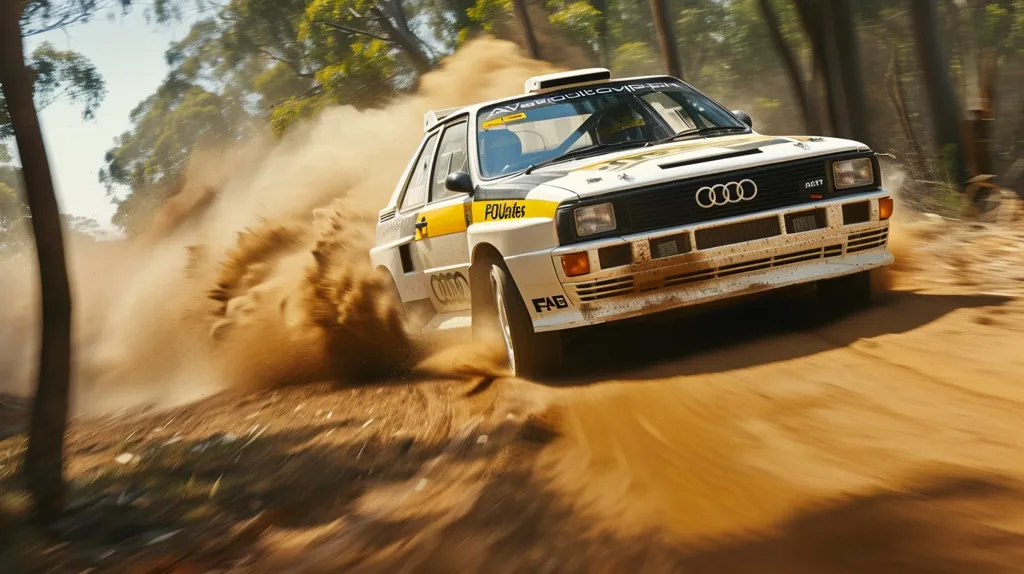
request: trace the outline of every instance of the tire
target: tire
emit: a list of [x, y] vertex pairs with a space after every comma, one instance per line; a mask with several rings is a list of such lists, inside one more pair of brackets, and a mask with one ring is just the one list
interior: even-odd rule
[[528, 378], [540, 378], [556, 374], [562, 366], [563, 348], [561, 333], [557, 332], [536, 333], [524, 301], [508, 271], [501, 264], [493, 264], [490, 271], [490, 280], [498, 330], [505, 347], [508, 365], [514, 376]]
[[865, 307], [870, 303], [872, 291], [871, 280], [871, 270], [833, 278], [820, 280], [817, 283], [817, 294], [818, 304], [823, 312], [827, 315], [840, 315]]

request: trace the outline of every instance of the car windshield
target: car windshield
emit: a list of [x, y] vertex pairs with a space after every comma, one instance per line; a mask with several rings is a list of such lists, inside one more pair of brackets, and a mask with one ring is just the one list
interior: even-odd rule
[[480, 109], [477, 122], [478, 159], [481, 176], [488, 179], [512, 173], [553, 160], [571, 152], [570, 158], [584, 156], [590, 148], [596, 153], [603, 149], [628, 147], [632, 143], [638, 146], [691, 133], [708, 134], [712, 128], [723, 128], [722, 132], [748, 130], [747, 126], [726, 110], [698, 92], [679, 82], [611, 82], [597, 86], [570, 89], [505, 102]]

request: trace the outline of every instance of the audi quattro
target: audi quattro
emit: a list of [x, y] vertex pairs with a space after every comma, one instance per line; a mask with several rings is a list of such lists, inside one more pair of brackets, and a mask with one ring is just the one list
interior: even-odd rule
[[865, 301], [870, 293], [869, 272], [894, 261], [886, 243], [894, 200], [883, 187], [877, 157], [865, 144], [844, 139], [811, 136], [785, 137], [758, 134], [748, 114], [729, 110], [689, 84], [668, 75], [613, 79], [608, 69], [594, 68], [528, 78], [524, 94], [499, 100], [426, 113], [423, 138], [380, 216], [370, 260], [385, 275], [407, 310], [427, 311], [426, 331], [472, 326], [474, 333], [495, 333], [504, 343], [510, 369], [519, 376], [543, 376], [560, 367], [563, 336], [568, 330], [815, 281], [820, 300], [837, 308]]

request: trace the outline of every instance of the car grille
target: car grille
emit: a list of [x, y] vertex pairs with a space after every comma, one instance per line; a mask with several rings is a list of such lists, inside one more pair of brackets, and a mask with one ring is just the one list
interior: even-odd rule
[[847, 253], [855, 253], [872, 249], [885, 245], [887, 241], [888, 233], [888, 228], [883, 228], [870, 231], [852, 234], [848, 237], [847, 246]]
[[[826, 164], [820, 157], [716, 175], [704, 178], [671, 183], [634, 192], [625, 201], [629, 212], [631, 232], [649, 231], [667, 227], [693, 224], [788, 207], [813, 201], [808, 191], [803, 188], [805, 182], [826, 178]], [[758, 187], [757, 195], [753, 199], [704, 209], [696, 203], [697, 190], [705, 186], [712, 186], [750, 178]]]
[[[672, 287], [760, 271], [772, 268], [779, 268], [811, 261], [841, 257], [844, 253], [844, 244], [837, 243], [832, 245], [715, 267], [705, 268], [666, 276], [661, 284], [652, 286], [648, 284], [644, 286], [643, 291]], [[610, 278], [564, 285], [570, 295], [580, 303], [588, 303], [634, 293], [638, 290], [635, 284], [634, 275], [630, 274]], [[888, 238], [888, 228], [848, 234], [845, 243], [845, 254], [852, 254], [885, 246]]]
[[703, 250], [778, 236], [782, 233], [778, 217], [774, 216], [696, 230], [695, 235], [697, 248]]

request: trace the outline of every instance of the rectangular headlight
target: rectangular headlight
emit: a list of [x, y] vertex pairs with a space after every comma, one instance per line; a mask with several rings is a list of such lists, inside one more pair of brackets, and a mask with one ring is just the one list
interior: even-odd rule
[[834, 183], [836, 189], [845, 189], [866, 186], [872, 184], [874, 180], [874, 175], [873, 166], [870, 158], [861, 158], [857, 159], [835, 162], [833, 165]]
[[616, 227], [616, 220], [613, 206], [610, 202], [596, 205], [582, 207], [575, 209], [574, 214], [577, 235], [581, 237], [614, 230]]

